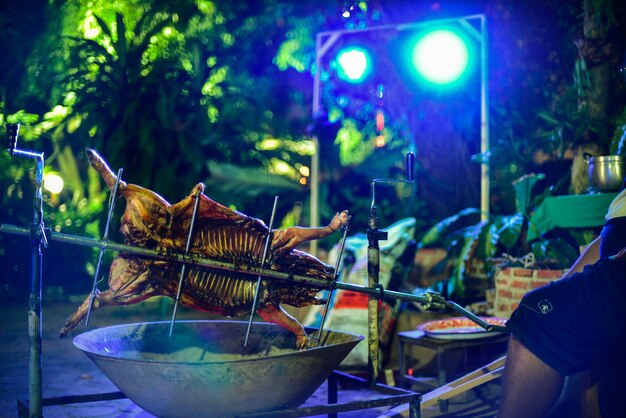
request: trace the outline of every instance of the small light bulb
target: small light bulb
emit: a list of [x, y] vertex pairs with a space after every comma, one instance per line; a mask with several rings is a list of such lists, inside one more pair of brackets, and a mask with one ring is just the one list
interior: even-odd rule
[[49, 173], [44, 176], [43, 181], [43, 187], [48, 191], [53, 194], [59, 194], [62, 190], [64, 186], [64, 182], [62, 178], [58, 175], [53, 173]]

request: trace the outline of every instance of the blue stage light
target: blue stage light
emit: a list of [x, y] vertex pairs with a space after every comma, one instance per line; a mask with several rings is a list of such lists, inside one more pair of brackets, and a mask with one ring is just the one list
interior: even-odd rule
[[336, 60], [337, 66], [337, 73], [340, 78], [345, 81], [356, 84], [364, 81], [369, 76], [372, 71], [372, 61], [368, 51], [361, 47], [350, 46], [343, 49], [338, 52]]
[[462, 77], [468, 68], [469, 56], [468, 47], [464, 39], [456, 33], [449, 30], [441, 29], [428, 32], [419, 38], [418, 38], [412, 50], [412, 63], [419, 75], [427, 81], [439, 85], [445, 85], [453, 83]]

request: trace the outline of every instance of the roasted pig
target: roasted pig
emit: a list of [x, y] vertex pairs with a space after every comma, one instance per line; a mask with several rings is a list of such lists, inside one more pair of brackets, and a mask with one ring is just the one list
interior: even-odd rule
[[[210, 259], [232, 263], [237, 266], [260, 267], [269, 228], [260, 220], [230, 209], [212, 200], [203, 194], [204, 184], [197, 184], [188, 196], [178, 203], [171, 204], [153, 191], [120, 180], [117, 193], [127, 201], [120, 229], [127, 245], [151, 248], [163, 253], [184, 252], [191, 224], [196, 196], [200, 199], [194, 226], [190, 253]], [[92, 309], [110, 305], [130, 305], [158, 295], [176, 298], [182, 265], [178, 262], [147, 258], [120, 252], [111, 265], [108, 282], [109, 289], [95, 293]], [[179, 302], [185, 306], [230, 317], [239, 317], [250, 313], [258, 276], [250, 274], [190, 265], [187, 269]], [[281, 230], [273, 230], [265, 265], [267, 269], [333, 281], [333, 268], [311, 255], [294, 248], [304, 242], [325, 237], [344, 227], [349, 220], [348, 211], [336, 214], [326, 227], [292, 227]], [[297, 307], [323, 303], [316, 296], [320, 289], [264, 278], [261, 282], [256, 312], [265, 320], [282, 326], [295, 334], [297, 348], [302, 349], [308, 347], [308, 338], [302, 325], [279, 305], [286, 304]], [[117, 180], [116, 176], [99, 154], [93, 150], [86, 149], [88, 159], [112, 191]], [[67, 334], [87, 315], [91, 294], [74, 313], [69, 316], [60, 333], [62, 337]]]

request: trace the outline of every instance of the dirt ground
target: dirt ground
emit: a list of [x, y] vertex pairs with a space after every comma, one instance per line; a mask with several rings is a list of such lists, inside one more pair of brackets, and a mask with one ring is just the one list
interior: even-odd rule
[[[63, 396], [113, 392], [118, 390], [98, 368], [80, 350], [73, 346], [72, 336], [60, 339], [58, 333], [67, 317], [79, 304], [79, 300], [57, 300], [53, 297], [43, 299], [42, 343], [43, 398]], [[19, 297], [8, 300], [0, 300], [0, 317], [2, 321], [2, 330], [0, 334], [0, 417], [18, 417], [16, 401], [28, 399], [29, 375], [28, 342], [28, 299]], [[170, 301], [156, 300], [133, 306], [106, 308], [92, 312], [88, 329], [82, 323], [74, 331], [73, 336], [90, 329], [119, 324], [167, 320], [171, 318]], [[146, 418], [154, 417], [128, 399], [115, 400], [43, 407], [43, 416], [48, 417], [95, 418]], [[453, 399], [450, 404], [448, 413], [441, 413], [437, 407], [421, 411], [424, 418], [439, 416], [494, 417], [499, 387], [497, 383]], [[340, 387], [339, 402], [345, 402], [375, 398], [380, 396], [368, 390]], [[364, 418], [377, 417], [390, 407], [381, 407], [341, 413], [339, 417]], [[323, 384], [307, 402], [307, 406], [326, 404], [326, 384]], [[215, 319], [203, 313], [181, 308], [176, 319]], [[150, 390], [149, 382], [146, 382], [146, 390]]]

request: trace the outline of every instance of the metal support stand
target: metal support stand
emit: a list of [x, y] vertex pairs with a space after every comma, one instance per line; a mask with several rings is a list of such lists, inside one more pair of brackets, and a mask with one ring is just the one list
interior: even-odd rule
[[[374, 384], [378, 381], [379, 361], [379, 300], [382, 299], [382, 295], [375, 295], [369, 294], [368, 299], [368, 370], [370, 378], [370, 383]], [[378, 230], [376, 214], [376, 207], [373, 200], [368, 225], [368, 287], [376, 289], [380, 288], [379, 280], [380, 260], [380, 253], [379, 240], [386, 240], [388, 236], [388, 232]], [[372, 183], [372, 188], [374, 187], [374, 183]]]
[[388, 233], [385, 231], [379, 231], [377, 223], [375, 189], [376, 183], [385, 183], [389, 184], [400, 183], [412, 183], [414, 178], [414, 154], [410, 152], [406, 156], [406, 180], [384, 179], [374, 179], [371, 184], [371, 197], [370, 216], [368, 222], [368, 287], [379, 290], [380, 294], [376, 295], [369, 294], [368, 299], [368, 368], [370, 379], [370, 383], [375, 384], [378, 378], [379, 364], [379, 331], [378, 327], [379, 321], [379, 301], [384, 298], [384, 290], [379, 282], [380, 260], [380, 252], [379, 241], [388, 239]]
[[[380, 384], [373, 386], [365, 379], [335, 370], [327, 379], [328, 390], [327, 394], [328, 404], [324, 405], [315, 405], [296, 408], [262, 412], [240, 415], [235, 418], [273, 418], [300, 417], [316, 415], [326, 415], [330, 418], [337, 418], [337, 413], [388, 406], [393, 407], [398, 407], [405, 404], [409, 404], [409, 418], [420, 418], [420, 408], [421, 394], [408, 390]], [[128, 398], [120, 391], [107, 393], [56, 397], [43, 399], [43, 406], [51, 406], [124, 399]], [[355, 386], [367, 388], [384, 396], [368, 400], [339, 403], [338, 388], [339, 381]], [[18, 400], [18, 418], [24, 418], [29, 417], [29, 401]]]
[[33, 221], [30, 226], [29, 235], [31, 246], [31, 284], [29, 300], [28, 325], [29, 353], [29, 417], [34, 418], [42, 417], [42, 330], [41, 308], [42, 290], [42, 247], [47, 248], [47, 242], [43, 218], [43, 199], [42, 194], [44, 163], [44, 154], [21, 150], [16, 148], [20, 124], [7, 124], [8, 150], [10, 155], [36, 159], [35, 193], [33, 211]]
[[[46, 398], [42, 399], [41, 406], [57, 406], [61, 405], [94, 402], [113, 400], [126, 399], [126, 395], [119, 391], [113, 392], [82, 395], [74, 395]], [[17, 400], [18, 418], [26, 418], [33, 415], [30, 415], [30, 402], [26, 400]]]
[[[420, 410], [419, 406], [421, 399], [421, 395], [415, 392], [404, 389], [389, 386], [381, 384], [371, 385], [368, 379], [364, 379], [359, 377], [338, 371], [334, 371], [329, 377], [327, 382], [328, 386], [328, 405], [320, 405], [255, 413], [237, 416], [237, 418], [278, 418], [312, 416], [327, 414], [328, 418], [336, 418], [338, 413], [387, 406], [394, 406], [407, 404], [408, 402], [410, 411], [409, 418], [420, 418]], [[338, 381], [346, 382], [363, 388], [367, 388], [375, 392], [379, 393], [384, 396], [378, 398], [367, 400], [342, 403], [337, 403], [338, 399], [337, 391]]]

